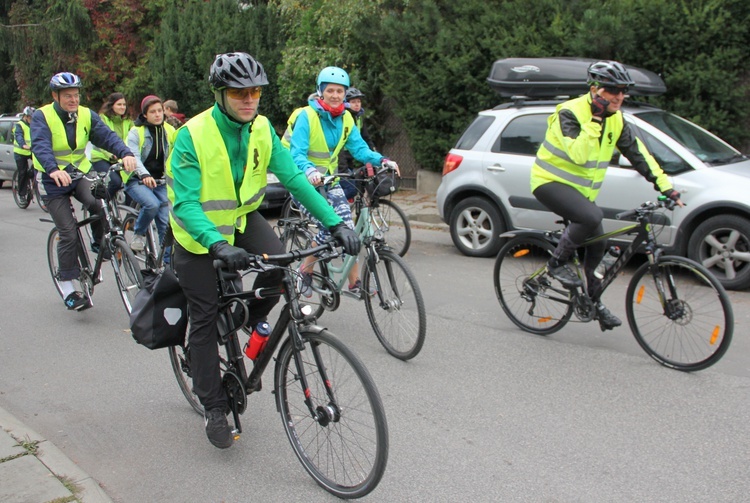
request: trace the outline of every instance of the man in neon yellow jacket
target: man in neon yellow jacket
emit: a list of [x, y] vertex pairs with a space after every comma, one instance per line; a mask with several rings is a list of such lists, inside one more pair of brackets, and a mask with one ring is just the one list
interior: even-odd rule
[[[570, 221], [547, 266], [550, 275], [568, 287], [582, 287], [582, 281], [565, 264], [587, 237], [603, 233], [603, 211], [594, 203], [616, 147], [629, 160], [637, 171], [653, 184], [655, 189], [681, 204], [679, 193], [673, 189], [669, 179], [635, 134], [634, 130], [623, 118], [620, 108], [629, 89], [634, 83], [627, 70], [622, 64], [614, 61], [601, 61], [590, 65], [588, 72], [589, 92], [577, 98], [560, 104], [548, 120], [548, 129], [544, 141], [538, 151], [531, 173], [531, 191], [538, 200], [552, 211]], [[621, 321], [600, 302], [599, 280], [592, 274], [606, 251], [606, 241], [601, 241], [586, 248], [584, 263], [589, 294], [595, 302], [597, 318], [603, 331], [621, 325]]]
[[[173, 264], [188, 302], [190, 317], [190, 356], [194, 390], [205, 409], [205, 425], [208, 439], [217, 448], [229, 448], [234, 440], [226, 418], [229, 407], [220, 376], [217, 336], [218, 298], [213, 260], [221, 258], [232, 270], [246, 269], [249, 265], [249, 254], [280, 254], [286, 251], [266, 219], [256, 211], [263, 200], [268, 169], [330, 229], [333, 236], [344, 246], [346, 253], [358, 253], [360, 245], [357, 235], [346, 226], [296, 167], [288, 151], [282, 145], [266, 117], [257, 114], [262, 86], [269, 84], [262, 65], [246, 53], [218, 54], [210, 68], [209, 80], [215, 99], [214, 106], [194, 117], [178, 130], [166, 170], [168, 196], [170, 203], [170, 221], [175, 239]], [[250, 301], [250, 328], [266, 320], [268, 314], [279, 299]], [[259, 275], [252, 288], [276, 286], [282, 282], [279, 270]]]

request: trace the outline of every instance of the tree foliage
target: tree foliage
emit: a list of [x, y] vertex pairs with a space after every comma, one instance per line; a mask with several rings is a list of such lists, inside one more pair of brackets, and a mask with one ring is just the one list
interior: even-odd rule
[[368, 123], [377, 140], [384, 136], [385, 104], [396, 103], [394, 110], [401, 120], [418, 163], [424, 168], [439, 170], [444, 156], [476, 112], [500, 102], [485, 81], [494, 60], [506, 57], [577, 56], [620, 61], [662, 73], [669, 90], [652, 101], [707, 128], [736, 145], [749, 145], [750, 83], [746, 62], [750, 54], [750, 3], [745, 0], [397, 0], [73, 0], [8, 0], [0, 3], [0, 100], [6, 112], [49, 101], [48, 77], [59, 70], [77, 71], [85, 80], [87, 104], [95, 109], [109, 92], [120, 90], [134, 103], [149, 93], [176, 100], [189, 116], [209, 106], [214, 98], [207, 84], [208, 69], [217, 52], [246, 51], [263, 63], [271, 84], [265, 88], [260, 110], [281, 130], [293, 108], [303, 105], [315, 86], [316, 75], [324, 66], [337, 65], [348, 70], [354, 84], [367, 94]]

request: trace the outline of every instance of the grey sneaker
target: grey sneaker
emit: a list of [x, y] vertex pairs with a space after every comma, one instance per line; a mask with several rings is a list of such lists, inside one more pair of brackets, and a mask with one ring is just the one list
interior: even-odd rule
[[145, 236], [136, 234], [133, 240], [130, 244], [131, 250], [135, 252], [142, 252], [145, 248]]
[[205, 411], [205, 427], [207, 436], [210, 442], [216, 447], [224, 449], [229, 448], [233, 443], [234, 438], [226, 417], [224, 410], [220, 408]]
[[603, 303], [599, 302], [596, 306], [596, 316], [599, 321], [601, 330], [604, 331], [609, 330], [622, 325], [622, 321], [608, 310]]
[[299, 273], [297, 286], [300, 294], [306, 298], [311, 298], [313, 293], [312, 287], [312, 283], [313, 277], [312, 273], [302, 272], [302, 268], [300, 268]]
[[554, 266], [549, 262], [547, 265], [547, 273], [566, 287], [579, 287], [583, 285], [582, 280], [565, 264]]

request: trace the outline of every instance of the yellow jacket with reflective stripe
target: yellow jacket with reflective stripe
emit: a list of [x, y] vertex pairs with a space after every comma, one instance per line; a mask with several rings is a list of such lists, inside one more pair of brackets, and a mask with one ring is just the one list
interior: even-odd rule
[[[100, 114], [101, 120], [111, 129], [125, 142], [129, 131], [134, 125], [134, 121], [129, 118], [121, 118], [116, 121], [105, 114]], [[91, 152], [91, 159], [92, 163], [101, 160], [109, 160], [112, 154], [94, 145]], [[120, 173], [124, 174], [127, 172], [123, 171]]]
[[[51, 103], [39, 109], [44, 115], [51, 134], [52, 142], [52, 149], [59, 169], [63, 170], [70, 163], [83, 173], [87, 173], [91, 167], [91, 163], [84, 153], [89, 139], [89, 133], [92, 127], [91, 111], [87, 107], [79, 106], [76, 124], [76, 149], [72, 151], [68, 143], [65, 127]], [[45, 173], [44, 168], [33, 155], [34, 168]]]
[[294, 125], [299, 114], [303, 111], [307, 114], [310, 131], [309, 147], [307, 157], [309, 161], [315, 165], [318, 169], [325, 168], [322, 174], [334, 174], [338, 166], [338, 155], [346, 143], [348, 136], [354, 125], [354, 119], [350, 113], [343, 113], [343, 132], [332, 154], [329, 150], [318, 113], [310, 106], [295, 109], [288, 120], [288, 126], [281, 140], [283, 146], [289, 149]]
[[[546, 183], [557, 182], [572, 186], [593, 202], [601, 187], [606, 171], [623, 128], [623, 113], [619, 111], [606, 119], [604, 132], [601, 124], [592, 120], [590, 92], [578, 98], [559, 104], [555, 113], [548, 118], [548, 127], [544, 141], [538, 151], [531, 173], [531, 191]], [[564, 136], [559, 123], [559, 112], [563, 109], [571, 110], [582, 127], [577, 139]]]
[[16, 140], [15, 129], [16, 125], [20, 126], [23, 130], [24, 142], [27, 145], [31, 146], [30, 127], [23, 119], [13, 126], [12, 132], [14, 148], [14, 153], [25, 157], [31, 156], [31, 151], [23, 148], [18, 144]]
[[[228, 153], [219, 129], [211, 115], [212, 109], [208, 109], [190, 120], [183, 126], [189, 130], [201, 170], [201, 192], [200, 201], [204, 212], [222, 236], [230, 244], [234, 243], [235, 229], [244, 232], [246, 221], [246, 215], [259, 207], [263, 199], [267, 182], [267, 168], [270, 161], [272, 149], [271, 125], [266, 117], [259, 115], [254, 119], [250, 135], [245, 175], [239, 190], [239, 198], [236, 191]], [[188, 251], [195, 254], [205, 254], [209, 251], [191, 237], [180, 220], [175, 218], [172, 208], [174, 201], [174, 193], [172, 186], [171, 153], [166, 166], [167, 192], [170, 203], [170, 221], [176, 241]]]

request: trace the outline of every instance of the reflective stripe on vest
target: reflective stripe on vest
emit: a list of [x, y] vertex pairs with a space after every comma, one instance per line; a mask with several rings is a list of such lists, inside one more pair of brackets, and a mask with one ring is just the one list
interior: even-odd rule
[[[91, 167], [91, 163], [84, 153], [89, 139], [89, 133], [91, 129], [91, 112], [89, 108], [79, 106], [76, 124], [76, 149], [71, 151], [68, 141], [64, 124], [51, 103], [40, 108], [44, 115], [51, 134], [53, 154], [60, 170], [64, 170], [67, 165], [71, 164], [83, 173], [87, 173]], [[33, 160], [35, 168], [40, 171], [45, 172], [44, 168], [34, 155]]]
[[16, 125], [20, 126], [23, 131], [24, 143], [29, 146], [31, 145], [30, 132], [30, 127], [25, 121], [21, 120], [13, 126], [13, 137], [14, 153], [23, 156], [27, 157], [31, 155], [31, 151], [23, 148], [18, 144], [16, 139], [15, 130]]
[[559, 122], [559, 113], [563, 108], [573, 112], [581, 125], [591, 121], [592, 117], [588, 93], [578, 98], [558, 105], [556, 112], [548, 119], [548, 129], [544, 140], [538, 151], [531, 173], [531, 191], [546, 183], [555, 182], [566, 184], [575, 188], [591, 201], [595, 200], [604, 178], [624, 125], [621, 111], [608, 117], [600, 138], [596, 140], [598, 147], [589, 151], [589, 157], [583, 165], [577, 164], [570, 158], [563, 145], [559, 144]]
[[[134, 125], [134, 121], [128, 118], [123, 119], [116, 124], [111, 118], [101, 113], [100, 117], [103, 122], [118, 135], [123, 142], [126, 143], [127, 134]], [[92, 163], [101, 160], [109, 160], [112, 154], [104, 149], [94, 146], [91, 152], [91, 159]], [[123, 171], [122, 174], [127, 173]]]
[[343, 148], [354, 125], [354, 121], [350, 113], [343, 113], [343, 133], [339, 139], [338, 143], [332, 153], [329, 150], [318, 113], [311, 106], [307, 106], [296, 109], [291, 115], [288, 121], [288, 126], [281, 140], [282, 145], [289, 149], [293, 131], [293, 127], [296, 122], [298, 116], [303, 110], [307, 114], [310, 131], [309, 146], [307, 156], [308, 160], [316, 166], [324, 174], [332, 174], [336, 171], [338, 164], [338, 157], [339, 153]]
[[[174, 127], [163, 121], [164, 131], [167, 141], [167, 145], [165, 153], [165, 157], [168, 157], [172, 147], [173, 147], [175, 136], [175, 131]], [[145, 131], [147, 126], [136, 126], [139, 137], [139, 155], [141, 156], [141, 160], [144, 161], [143, 152], [143, 148], [145, 141]], [[132, 174], [123, 170], [120, 172], [123, 184], [126, 184]]]
[[[259, 207], [263, 199], [267, 182], [267, 168], [270, 162], [273, 143], [270, 123], [265, 116], [257, 115], [251, 128], [244, 178], [239, 190], [239, 200], [237, 195], [231, 169], [231, 164], [224, 140], [211, 114], [213, 109], [208, 109], [192, 119], [184, 125], [190, 131], [197, 159], [201, 169], [201, 181], [200, 198], [201, 206], [208, 219], [215, 225], [218, 231], [229, 244], [234, 244], [235, 229], [244, 232], [246, 221], [246, 215]], [[170, 203], [170, 219], [175, 239], [188, 251], [195, 254], [205, 254], [209, 251], [189, 235], [184, 224], [173, 213], [174, 198], [172, 166], [172, 155], [169, 156], [166, 168], [167, 192]]]

